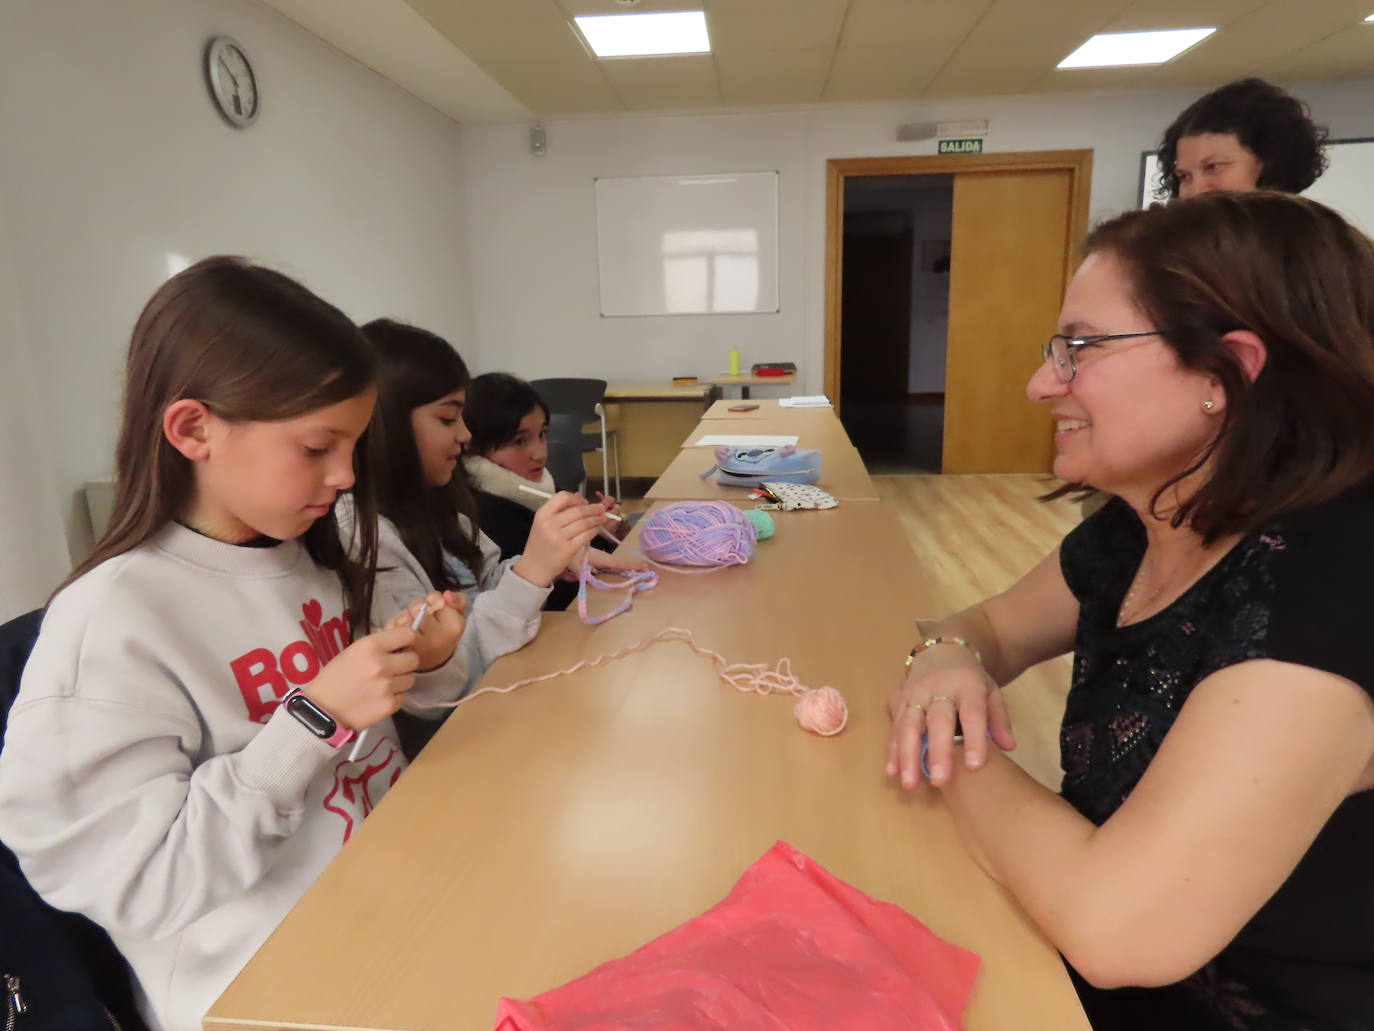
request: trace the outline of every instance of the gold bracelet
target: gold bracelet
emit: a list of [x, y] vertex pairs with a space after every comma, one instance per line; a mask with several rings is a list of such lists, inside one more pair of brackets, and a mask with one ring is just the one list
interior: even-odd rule
[[932, 647], [942, 644], [956, 644], [970, 651], [978, 662], [982, 662], [981, 656], [977, 649], [966, 640], [960, 637], [951, 635], [940, 635], [927, 638], [913, 648], [906, 659], [905, 666], [909, 670], [917, 655]]

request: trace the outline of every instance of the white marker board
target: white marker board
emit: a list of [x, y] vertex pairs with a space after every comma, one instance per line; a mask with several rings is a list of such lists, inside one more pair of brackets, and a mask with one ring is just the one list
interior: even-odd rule
[[596, 179], [594, 184], [601, 311], [602, 316], [698, 315], [778, 311], [778, 173], [768, 172]]
[[[1326, 149], [1329, 165], [1325, 174], [1302, 195], [1333, 208], [1368, 235], [1374, 236], [1374, 155], [1374, 139], [1329, 140]], [[1140, 204], [1142, 208], [1159, 199], [1154, 193], [1158, 170], [1156, 152], [1144, 152], [1141, 157]]]

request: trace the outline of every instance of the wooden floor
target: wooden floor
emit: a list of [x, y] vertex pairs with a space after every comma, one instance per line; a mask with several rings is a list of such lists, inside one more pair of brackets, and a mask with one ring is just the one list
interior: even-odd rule
[[[938, 618], [1006, 589], [1056, 546], [1079, 521], [1078, 505], [1063, 500], [1042, 504], [1035, 499], [1058, 483], [1038, 475], [910, 475], [872, 477], [882, 499], [898, 509], [912, 548], [935, 582], [938, 611], [916, 614], [917, 618]], [[1066, 657], [1035, 667], [1007, 688], [1006, 695], [1019, 745], [1012, 754], [1020, 765], [1045, 785], [1057, 789], [1060, 778], [1058, 735], [1072, 662]]]

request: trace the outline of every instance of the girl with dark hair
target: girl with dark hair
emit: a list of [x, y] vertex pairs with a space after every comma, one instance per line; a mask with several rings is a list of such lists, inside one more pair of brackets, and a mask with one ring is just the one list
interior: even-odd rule
[[[1364, 1031], [1374, 1026], [1374, 666], [1374, 549], [1374, 245], [1333, 211], [1302, 198], [1262, 191], [1213, 193], [1120, 216], [1094, 230], [1028, 394], [1052, 408], [1061, 492], [1091, 487], [1116, 495], [1066, 537], [1058, 549], [1008, 591], [923, 629], [902, 683], [891, 692], [887, 772], [909, 789], [924, 775], [941, 791], [970, 849], [1066, 957], [1094, 1028], [1249, 1031]], [[1063, 781], [1058, 795], [1037, 784], [1000, 753], [1015, 744], [1000, 691], [1027, 667], [1073, 649], [1075, 665], [1061, 732]]]
[[1171, 198], [1188, 197], [1214, 190], [1247, 190], [1262, 189], [1301, 194], [1320, 177], [1328, 164], [1323, 148], [1327, 130], [1314, 124], [1304, 104], [1279, 88], [1255, 77], [1229, 83], [1193, 102], [1166, 130], [1159, 152], [1159, 183]]
[[[444, 663], [463, 630], [462, 616], [439, 593], [426, 597], [431, 613], [416, 633], [405, 611], [379, 632], [367, 635], [376, 553], [376, 518], [365, 455], [354, 451], [374, 409], [376, 365], [366, 340], [341, 312], [279, 273], [220, 256], [193, 265], [160, 288], [139, 316], [128, 351], [112, 519], [91, 555], [53, 595], [13, 707], [0, 760], [0, 825], [32, 886], [54, 907], [78, 912], [103, 925], [132, 967], [152, 1028], [192, 1028], [405, 767], [390, 717], [408, 699], [418, 668]], [[352, 489], [355, 538], [345, 546], [334, 515], [335, 499]], [[373, 746], [362, 763], [348, 761], [348, 743], [368, 727]]]
[[[526, 381], [505, 373], [486, 373], [472, 380], [463, 417], [472, 435], [462, 462], [474, 492], [482, 530], [499, 546], [503, 559], [523, 552], [543, 499], [520, 488], [531, 485], [547, 493], [554, 493], [554, 480], [547, 467], [549, 410], [536, 391]], [[548, 609], [564, 610], [576, 596], [577, 585], [566, 581], [556, 584], [544, 607]], [[596, 537], [590, 545], [603, 552], [612, 547], [603, 537]], [[608, 514], [619, 514], [619, 507], [602, 496]], [[624, 521], [610, 524], [616, 528], [625, 527]]]
[[[451, 661], [439, 674], [461, 695], [473, 684], [496, 658], [524, 646], [538, 633], [541, 609], [555, 580], [573, 564], [604, 522], [606, 507], [564, 492], [541, 506], [521, 554], [503, 560], [496, 545], [479, 529], [476, 506], [463, 476], [454, 474], [470, 436], [464, 418], [469, 375], [465, 364], [447, 341], [431, 332], [384, 318], [362, 326], [380, 364], [378, 408], [369, 436], [369, 460], [378, 471], [377, 492], [380, 521], [377, 593], [384, 606], [432, 590], [460, 591], [468, 601], [468, 627]], [[437, 722], [399, 719], [407, 754], [414, 755], [437, 729]]]

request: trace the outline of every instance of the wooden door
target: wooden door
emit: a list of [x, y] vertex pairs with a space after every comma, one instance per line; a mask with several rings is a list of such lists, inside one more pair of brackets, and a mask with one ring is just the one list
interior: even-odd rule
[[1025, 392], [1026, 383], [1041, 361], [1041, 346], [1053, 331], [1063, 295], [1069, 259], [1073, 175], [1065, 169], [970, 172], [955, 175], [943, 461], [944, 473], [1049, 472], [1053, 456], [1052, 427], [1047, 407], [1029, 402]]

